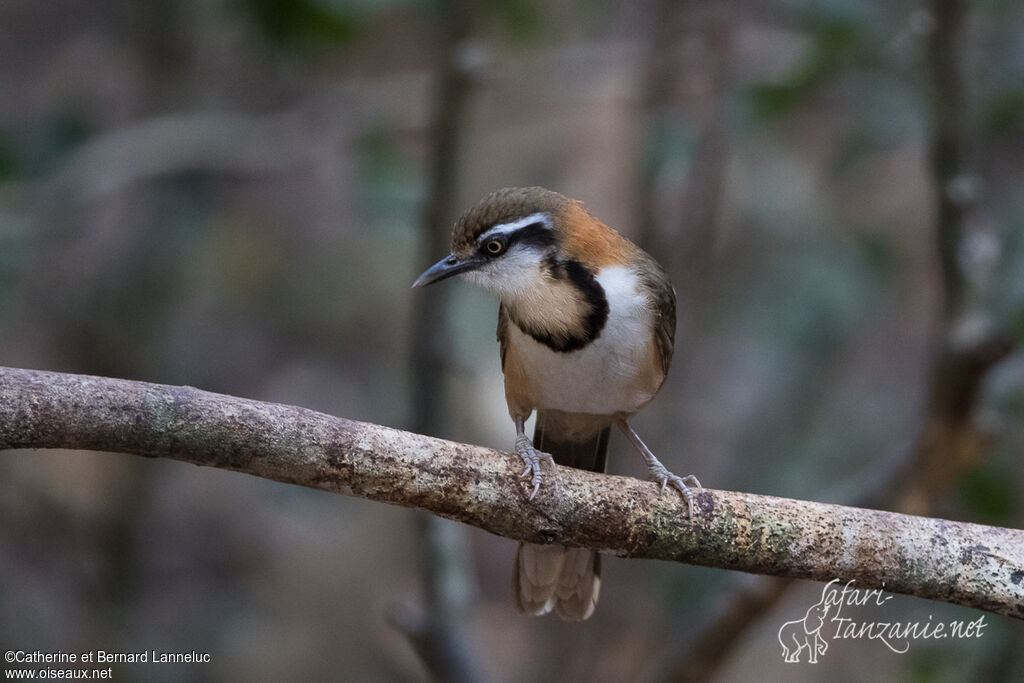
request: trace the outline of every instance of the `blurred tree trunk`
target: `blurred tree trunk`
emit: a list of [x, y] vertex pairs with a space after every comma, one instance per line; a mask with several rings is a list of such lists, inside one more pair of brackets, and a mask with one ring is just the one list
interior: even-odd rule
[[648, 0], [642, 4], [647, 14], [648, 39], [639, 77], [640, 88], [637, 99], [638, 105], [637, 117], [640, 127], [637, 147], [639, 156], [634, 199], [635, 210], [634, 229], [637, 243], [653, 254], [663, 254], [667, 245], [658, 189], [663, 171], [663, 161], [657, 151], [675, 113], [675, 90], [677, 75], [675, 52], [679, 32], [677, 28], [683, 4], [672, 0]]
[[[974, 422], [981, 387], [988, 373], [1013, 350], [1013, 343], [993, 325], [983, 326], [981, 335], [970, 336], [959, 333], [967, 312], [966, 281], [958, 256], [963, 244], [968, 197], [957, 196], [956, 184], [970, 181], [966, 157], [969, 145], [962, 78], [959, 72], [961, 34], [966, 13], [963, 0], [931, 0], [931, 13], [935, 25], [929, 36], [927, 65], [930, 77], [931, 127], [929, 172], [935, 200], [935, 243], [940, 281], [941, 315], [935, 329], [933, 359], [929, 368], [926, 410], [915, 445], [902, 467], [895, 468], [881, 483], [862, 493], [853, 504], [868, 506], [891, 506], [911, 514], [928, 515], [937, 499], [948, 492], [969, 468], [983, 460], [988, 439]], [[795, 582], [788, 580], [758, 578], [735, 588], [731, 597], [718, 606], [714, 615], [690, 641], [690, 646], [673, 655], [674, 665], [665, 670], [664, 680], [694, 682], [711, 680], [720, 666], [727, 661], [739, 636], [782, 599]]]
[[[724, 197], [728, 130], [727, 101], [732, 91], [733, 37], [739, 10], [734, 0], [711, 3], [680, 3], [673, 0], [649, 0], [648, 8], [651, 38], [642, 69], [639, 118], [642, 123], [639, 170], [637, 176], [635, 228], [639, 243], [659, 258], [671, 276], [677, 292], [681, 314], [688, 314], [701, 292], [701, 284], [712, 261], [712, 252], [719, 226]], [[696, 132], [684, 186], [665, 189], [664, 173], [671, 160], [662, 157], [668, 139], [674, 136], [673, 128], [681, 126], [685, 115], [678, 101], [685, 80], [693, 105], [690, 110]], [[683, 36], [693, 38], [686, 56], [688, 68], [680, 68], [677, 48]], [[685, 333], [685, 323], [679, 327]]]
[[[973, 420], [983, 381], [989, 371], [1013, 350], [1013, 344], [986, 312], [972, 308], [967, 292], [967, 278], [960, 261], [970, 204], [974, 198], [958, 187], [976, 182], [968, 161], [969, 134], [963, 80], [959, 70], [962, 59], [961, 44], [967, 6], [960, 0], [932, 0], [931, 9], [934, 25], [928, 46], [928, 63], [931, 80], [931, 115], [930, 168], [935, 205], [935, 241], [941, 281], [942, 311], [935, 339], [929, 378], [928, 402], [925, 424], [915, 446], [914, 457], [900, 495], [900, 509], [917, 514], [928, 514], [935, 499], [955, 485], [965, 471], [983, 459], [988, 440]], [[986, 324], [974, 325], [979, 318]]]
[[[410, 639], [431, 674], [440, 681], [467, 682], [483, 680], [484, 667], [479, 658], [481, 652], [465, 623], [476, 598], [467, 529], [439, 517], [422, 513], [416, 518], [418, 555], [424, 598], [421, 615], [408, 609], [395, 613], [395, 621]], [[437, 6], [436, 29], [437, 58], [431, 147], [427, 161], [427, 188], [421, 225], [424, 267], [449, 251], [450, 222], [454, 219], [460, 149], [471, 76], [463, 59], [472, 28], [473, 4], [465, 0], [446, 0]], [[425, 434], [446, 434], [452, 403], [448, 390], [448, 373], [451, 363], [450, 329], [446, 315], [450, 289], [443, 288], [417, 298], [413, 310], [410, 365], [412, 411], [410, 422], [412, 431]]]

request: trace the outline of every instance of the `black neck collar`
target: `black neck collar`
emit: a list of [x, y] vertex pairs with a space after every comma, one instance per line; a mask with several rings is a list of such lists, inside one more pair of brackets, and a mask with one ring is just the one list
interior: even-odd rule
[[559, 260], [550, 256], [544, 260], [544, 267], [552, 278], [570, 284], [584, 304], [582, 315], [574, 315], [575, 319], [567, 321], [556, 330], [542, 324], [537, 317], [525, 315], [513, 305], [508, 308], [511, 321], [521, 330], [538, 342], [557, 352], [567, 353], [581, 349], [598, 338], [608, 318], [609, 306], [605, 292], [591, 271], [581, 263], [573, 259]]

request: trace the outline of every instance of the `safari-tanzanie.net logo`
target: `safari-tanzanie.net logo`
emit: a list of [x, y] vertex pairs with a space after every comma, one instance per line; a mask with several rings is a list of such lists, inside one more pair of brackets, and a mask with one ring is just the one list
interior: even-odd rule
[[[922, 621], [886, 621], [881, 610], [876, 612], [871, 608], [883, 608], [892, 597], [879, 589], [853, 589], [854, 580], [848, 581], [840, 587], [838, 578], [830, 581], [823, 587], [820, 600], [809, 607], [802, 618], [783, 623], [778, 632], [778, 640], [782, 647], [782, 656], [786, 663], [817, 663], [819, 657], [826, 653], [832, 640], [876, 640], [895, 653], [902, 654], [908, 651], [912, 640], [930, 640], [980, 638], [986, 625], [983, 615], [974, 620], [934, 621], [932, 614]], [[861, 608], [849, 612], [854, 616], [845, 616], [844, 610], [849, 607]]]

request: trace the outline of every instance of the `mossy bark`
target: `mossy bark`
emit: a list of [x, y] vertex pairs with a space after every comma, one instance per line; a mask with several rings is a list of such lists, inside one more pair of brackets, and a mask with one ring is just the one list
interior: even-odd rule
[[330, 416], [296, 407], [215, 394], [192, 388], [40, 371], [0, 368], [0, 449], [49, 448], [100, 450], [163, 457], [423, 510], [517, 540], [585, 547], [629, 557], [671, 560], [756, 573], [819, 580], [856, 580], [858, 588], [876, 588], [964, 605], [1024, 619], [1024, 531], [857, 508], [708, 489], [699, 491], [697, 513], [689, 520], [683, 498], [650, 482], [560, 467], [548, 473], [535, 500], [528, 501], [529, 486], [518, 478], [522, 462], [511, 454]]

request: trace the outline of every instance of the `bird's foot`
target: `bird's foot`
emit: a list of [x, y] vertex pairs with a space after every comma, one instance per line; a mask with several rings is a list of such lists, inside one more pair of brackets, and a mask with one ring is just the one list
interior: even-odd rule
[[701, 484], [693, 474], [682, 477], [674, 474], [658, 462], [649, 465], [649, 478], [654, 481], [660, 483], [662, 493], [669, 484], [681, 494], [687, 503], [689, 517], [693, 519], [695, 508], [695, 493], [691, 487], [698, 489], [702, 488]]
[[533, 499], [537, 493], [542, 479], [541, 461], [546, 461], [553, 469], [555, 464], [553, 457], [549, 454], [536, 449], [529, 438], [524, 435], [519, 435], [515, 443], [515, 451], [522, 459], [526, 466], [519, 479], [529, 480], [533, 487], [529, 500]]

